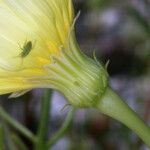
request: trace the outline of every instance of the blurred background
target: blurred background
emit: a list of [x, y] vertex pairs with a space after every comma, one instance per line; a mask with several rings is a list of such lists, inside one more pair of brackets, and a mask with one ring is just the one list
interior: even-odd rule
[[[76, 28], [77, 38], [83, 52], [93, 58], [93, 52], [95, 52], [98, 60], [105, 64], [109, 61], [108, 70], [110, 77], [110, 84], [141, 117], [146, 123], [150, 125], [150, 0], [128, 0], [124, 1], [120, 0], [74, 0], [75, 12], [81, 11], [81, 15], [77, 21]], [[87, 110], [83, 109], [77, 111], [70, 126], [65, 134], [52, 148], [52, 150], [149, 150], [143, 143], [133, 132], [123, 125], [112, 119], [94, 110]], [[43, 90], [39, 89], [36, 89], [17, 99], [7, 99], [8, 95], [2, 96], [0, 98], [0, 103], [11, 116], [26, 126], [27, 128], [36, 133], [39, 120], [41, 101]], [[71, 107], [72, 106], [68, 106], [63, 109], [67, 102], [60, 94], [54, 91], [52, 96], [51, 107], [47, 137], [51, 136], [59, 129]], [[32, 144], [25, 138], [20, 135], [12, 128], [6, 124], [5, 127], [6, 132], [17, 133], [27, 145], [29, 150], [32, 150]], [[6, 145], [12, 144], [8, 133], [5, 137], [5, 141]], [[9, 150], [9, 145], [5, 148]]]

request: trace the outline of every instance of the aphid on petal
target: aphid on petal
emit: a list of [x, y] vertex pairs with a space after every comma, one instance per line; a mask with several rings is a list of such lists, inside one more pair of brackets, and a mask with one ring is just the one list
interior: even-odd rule
[[33, 45], [31, 41], [27, 41], [29, 42], [25, 42], [22, 48], [19, 44], [19, 46], [22, 51], [19, 55], [20, 57], [25, 58], [27, 55], [28, 57], [28, 55], [31, 51], [33, 49]]
[[20, 57], [21, 59], [21, 68], [23, 64], [23, 59], [27, 57], [34, 48], [35, 46], [35, 41], [33, 45], [32, 41], [25, 41], [25, 43], [24, 43], [22, 48], [19, 43], [19, 48], [23, 51], [16, 57]]

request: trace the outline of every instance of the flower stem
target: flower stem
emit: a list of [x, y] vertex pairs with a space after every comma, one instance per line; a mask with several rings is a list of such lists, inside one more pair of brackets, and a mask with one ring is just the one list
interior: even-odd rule
[[4, 131], [3, 124], [0, 123], [0, 149], [3, 150], [4, 148]]
[[121, 122], [134, 131], [145, 143], [146, 144], [150, 147], [150, 129], [137, 115], [127, 104], [122, 101], [121, 97], [116, 94], [112, 89], [108, 88], [106, 91], [105, 95], [99, 100], [99, 103], [96, 107], [103, 113]]
[[68, 114], [62, 126], [52, 137], [53, 138], [50, 138], [47, 144], [47, 147], [50, 148], [61, 138], [68, 129], [73, 119], [73, 114], [74, 116], [75, 109], [72, 109]]
[[17, 148], [14, 142], [12, 141], [11, 136], [11, 132], [8, 126], [6, 126], [8, 125], [4, 123], [4, 131], [6, 143], [7, 145], [6, 146], [8, 150], [16, 150]]
[[24, 143], [21, 139], [20, 137], [13, 133], [12, 135], [11, 133], [11, 138], [12, 140], [17, 146], [20, 150], [27, 150], [28, 149]]
[[52, 91], [48, 89], [49, 90], [45, 90], [44, 93], [43, 97], [41, 101], [42, 105], [41, 103], [41, 114], [39, 126], [37, 134], [37, 138], [38, 138], [36, 143], [35, 145], [35, 149], [38, 150], [47, 150], [46, 147], [46, 141], [45, 143], [46, 139], [47, 128], [49, 117], [50, 105], [50, 101], [52, 93]]
[[5, 113], [5, 111], [0, 105], [0, 117], [6, 122], [13, 127], [23, 135], [27, 138], [33, 142], [37, 141], [36, 140], [36, 138], [31, 131], [30, 131], [18, 122], [11, 117], [6, 111]]

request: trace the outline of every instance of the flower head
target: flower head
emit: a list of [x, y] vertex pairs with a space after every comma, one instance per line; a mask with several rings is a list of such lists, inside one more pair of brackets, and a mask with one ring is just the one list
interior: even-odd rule
[[1, 0], [0, 3], [0, 70], [0, 94], [13, 93], [11, 97], [20, 95], [25, 92], [34, 88], [53, 88], [60, 91], [68, 98], [70, 103], [78, 107], [89, 106], [95, 103], [93, 100], [98, 96], [102, 95], [107, 85], [107, 74], [102, 65], [98, 64], [81, 53], [75, 39], [74, 32], [74, 22], [75, 24], [73, 9], [71, 0], [47, 0], [43, 1], [39, 0], [28, 0], [24, 1], [20, 0]]

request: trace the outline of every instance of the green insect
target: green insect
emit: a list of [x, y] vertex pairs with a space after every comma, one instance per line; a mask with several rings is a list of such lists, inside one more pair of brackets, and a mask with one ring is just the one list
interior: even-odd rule
[[33, 48], [33, 45], [31, 41], [27, 41], [29, 42], [25, 42], [22, 48], [19, 44], [19, 46], [22, 51], [19, 55], [21, 58], [24, 58], [29, 55], [29, 54]]
[[[23, 46], [22, 48], [20, 45], [21, 44], [18, 44], [20, 49], [23, 51], [17, 56], [17, 57], [21, 58], [21, 62], [20, 67], [22, 67], [23, 63], [23, 59], [29, 55], [31, 51], [31, 49], [32, 51], [35, 45], [35, 41], [33, 44], [32, 41], [25, 41], [24, 45]], [[15, 56], [15, 58], [16, 58], [16, 57]]]
[[17, 69], [10, 69], [12, 68], [8, 69], [0, 67], [2, 69], [8, 71], [19, 71], [23, 68], [21, 68], [23, 64], [23, 59], [27, 56], [28, 56], [32, 49], [34, 48], [35, 43], [35, 41], [33, 45], [32, 41], [25, 41], [25, 42], [22, 48], [20, 45], [21, 44], [18, 44], [20, 49], [23, 51], [17, 56], [13, 57], [14, 58], [19, 58], [17, 57], [21, 58], [21, 63], [19, 68]]

